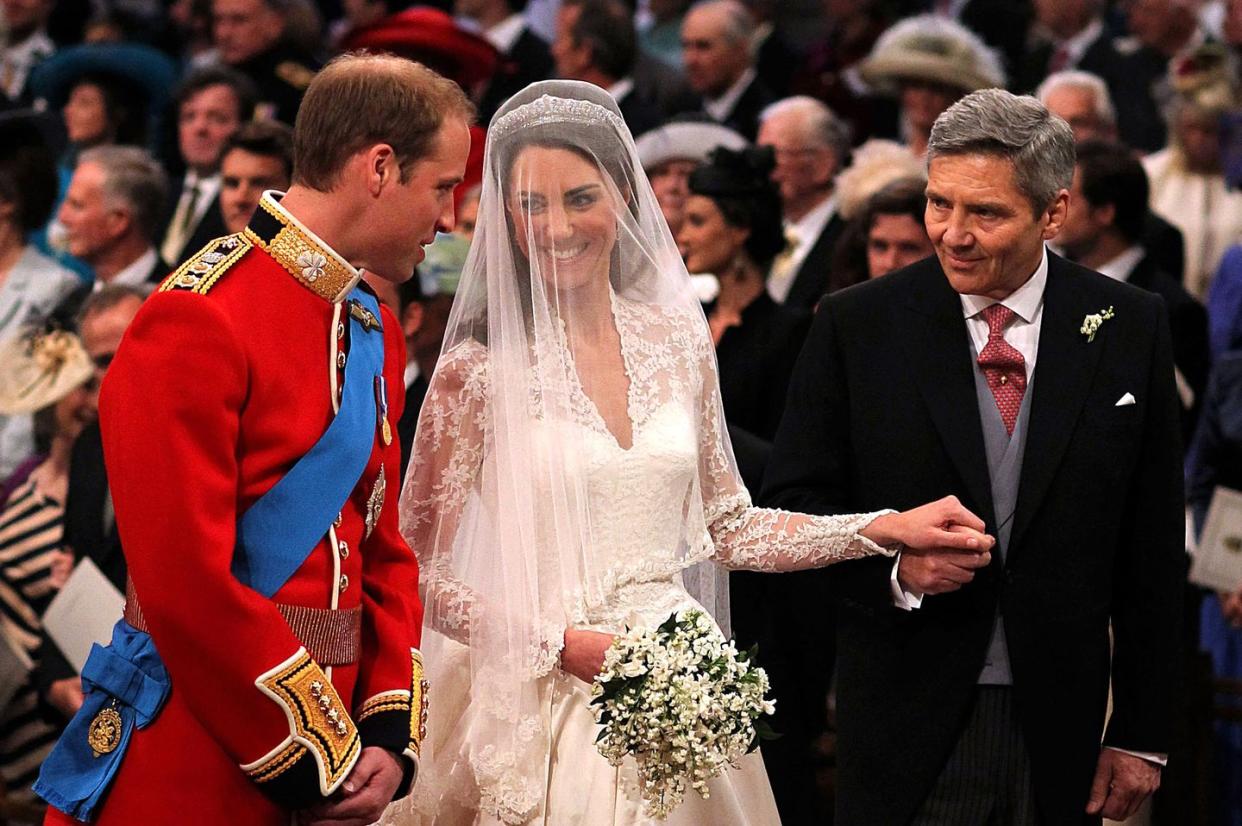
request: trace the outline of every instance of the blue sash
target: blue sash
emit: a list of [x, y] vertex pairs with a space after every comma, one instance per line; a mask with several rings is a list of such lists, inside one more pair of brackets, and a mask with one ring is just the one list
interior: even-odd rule
[[[346, 312], [354, 302], [367, 311], [375, 328], [350, 313], [350, 347], [339, 410], [323, 435], [280, 481], [244, 513], [239, 523], [232, 571], [239, 581], [269, 598], [292, 576], [326, 534], [361, 477], [373, 449], [377, 419], [376, 382], [382, 382], [384, 344], [378, 303], [368, 292], [356, 287], [347, 298]], [[171, 689], [171, 681], [150, 636], [121, 620], [116, 623], [109, 647], [94, 645], [82, 673], [85, 701], [43, 764], [33, 791], [54, 807], [83, 822], [89, 822], [111, 784], [135, 729], [143, 729], [155, 720]], [[91, 727], [110, 708], [120, 716], [119, 740], [111, 751], [97, 756], [89, 741]]]

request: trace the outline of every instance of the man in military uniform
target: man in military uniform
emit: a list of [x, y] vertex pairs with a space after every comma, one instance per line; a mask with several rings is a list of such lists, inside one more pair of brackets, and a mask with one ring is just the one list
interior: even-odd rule
[[360, 280], [363, 269], [393, 283], [409, 278], [435, 234], [453, 226], [452, 190], [464, 173], [472, 108], [457, 86], [419, 65], [395, 57], [345, 56], [326, 66], [308, 90], [295, 130], [296, 174], [288, 194], [266, 193], [246, 231], [214, 241], [168, 277], [135, 317], [101, 390], [100, 419], [110, 485], [130, 576], [125, 613], [108, 648], [95, 647], [83, 671], [86, 700], [45, 765], [36, 790], [54, 805], [49, 823], [281, 825], [296, 811], [300, 823], [369, 824], [412, 783], [417, 767], [426, 687], [422, 678], [417, 564], [398, 531], [399, 446], [394, 431], [402, 410], [405, 357], [400, 324]]
[[256, 119], [276, 119], [292, 125], [300, 103], [320, 63], [291, 37], [288, 0], [212, 0], [212, 32], [219, 58], [226, 64], [250, 78], [258, 89], [259, 95], [255, 111]]

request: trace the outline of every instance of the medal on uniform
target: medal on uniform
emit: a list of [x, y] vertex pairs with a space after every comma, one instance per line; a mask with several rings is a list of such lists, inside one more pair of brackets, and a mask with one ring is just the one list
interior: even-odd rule
[[386, 386], [386, 382], [382, 376], [376, 376], [376, 398], [381, 436], [384, 446], [389, 446], [392, 442], [392, 431], [387, 415], [388, 410]]
[[88, 729], [88, 742], [95, 758], [112, 752], [117, 748], [121, 740], [123, 726], [122, 719], [116, 708], [115, 698], [110, 705], [103, 708], [96, 714]]
[[364, 541], [368, 538], [378, 523], [379, 517], [383, 507], [386, 493], [386, 481], [384, 471], [382, 467], [375, 481], [368, 499], [365, 520]]

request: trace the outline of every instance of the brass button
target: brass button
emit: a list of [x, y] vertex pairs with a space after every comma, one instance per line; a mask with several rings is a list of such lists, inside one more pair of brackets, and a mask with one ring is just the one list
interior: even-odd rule
[[346, 591], [349, 585], [349, 580], [348, 575], [342, 574], [339, 581], [339, 591], [342, 592]]
[[347, 357], [345, 351], [339, 351], [337, 358], [337, 365], [338, 369], [344, 369], [346, 365], [346, 359]]
[[345, 335], [345, 326], [344, 322], [338, 323], [336, 334], [338, 339], [343, 339]]
[[1000, 378], [1000, 382], [1002, 385], [1007, 384], [1008, 379], [1006, 375], [1002, 375]]
[[350, 549], [346, 541], [342, 540], [338, 544], [339, 555], [342, 560], [347, 559], [350, 553]]
[[343, 512], [339, 512], [333, 523], [334, 527], [341, 527], [343, 520]]

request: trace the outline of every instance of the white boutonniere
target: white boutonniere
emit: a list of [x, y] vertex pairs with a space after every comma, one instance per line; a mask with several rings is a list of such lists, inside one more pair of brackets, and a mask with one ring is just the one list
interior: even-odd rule
[[1086, 315], [1080, 328], [1080, 332], [1087, 337], [1088, 342], [1092, 342], [1098, 330], [1105, 320], [1113, 318], [1115, 309], [1111, 306], [1106, 309], [1098, 313]]

